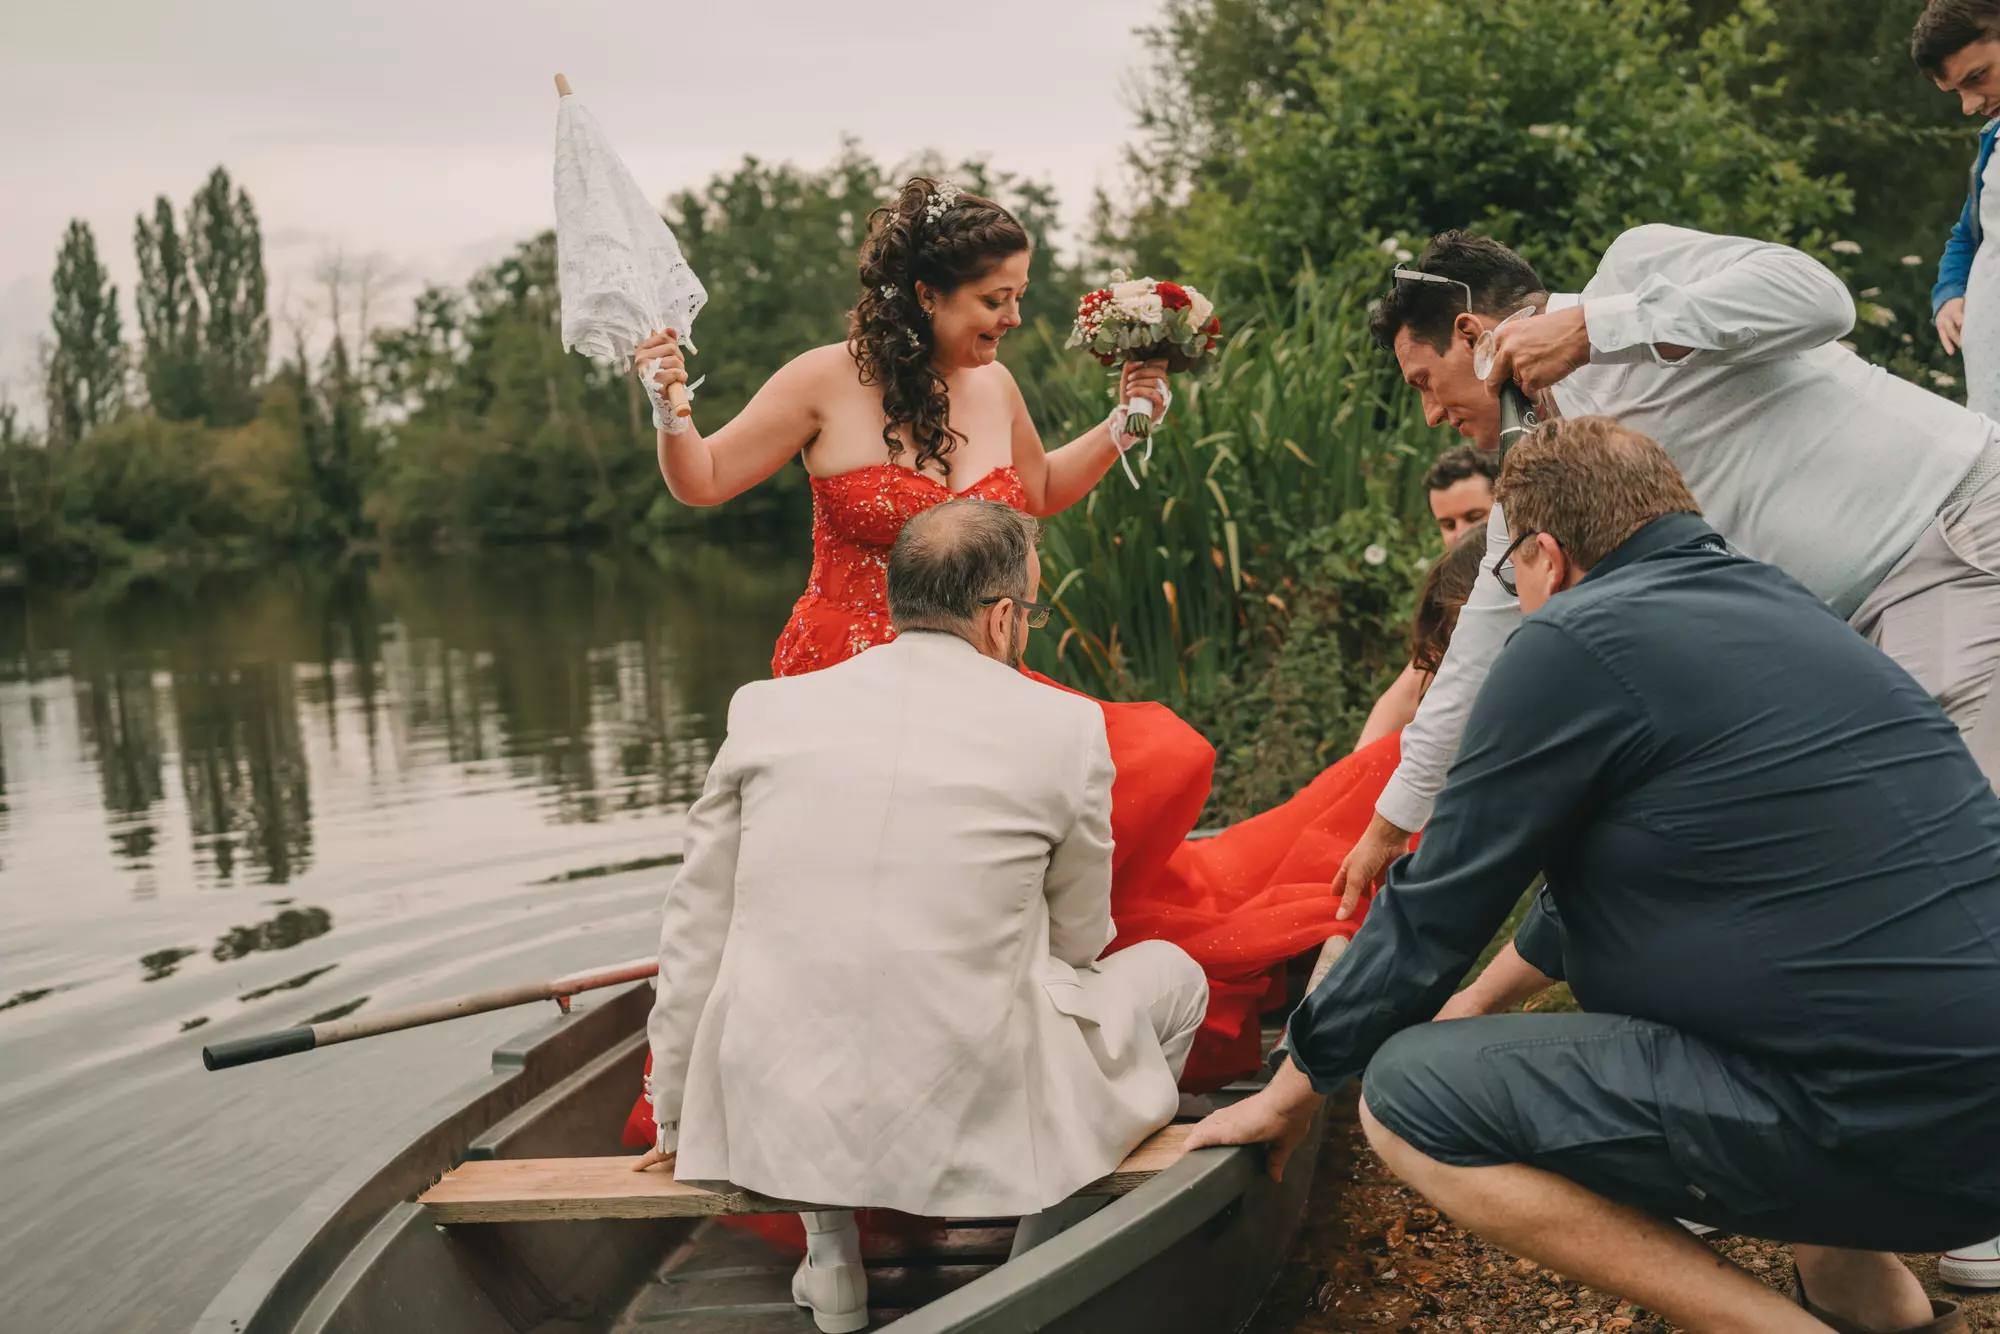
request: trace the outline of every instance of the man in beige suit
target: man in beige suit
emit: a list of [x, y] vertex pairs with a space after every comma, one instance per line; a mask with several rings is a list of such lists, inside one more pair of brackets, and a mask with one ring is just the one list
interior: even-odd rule
[[1001, 504], [959, 499], [908, 523], [889, 558], [888, 601], [898, 638], [825, 671], [744, 686], [731, 703], [727, 735], [691, 814], [686, 860], [664, 906], [658, 998], [650, 1022], [658, 1145], [640, 1164], [671, 1161], [678, 1177], [841, 1207], [806, 1216], [810, 1251], [794, 1281], [794, 1297], [828, 1334], [864, 1328], [868, 1311], [852, 1208], [885, 1207], [926, 1216], [1033, 1215], [1114, 1167], [1177, 1109], [1176, 1080], [1207, 1005], [1204, 974], [1177, 946], [1151, 941], [1099, 960], [1115, 933], [1110, 914], [1112, 765], [1099, 706], [1018, 671], [1029, 627], [1043, 623], [1034, 520]]

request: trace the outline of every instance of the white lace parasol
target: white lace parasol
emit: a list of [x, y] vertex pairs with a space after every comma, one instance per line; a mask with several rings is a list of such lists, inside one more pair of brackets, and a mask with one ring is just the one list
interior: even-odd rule
[[[563, 347], [628, 364], [637, 345], [655, 331], [675, 329], [685, 351], [694, 351], [690, 326], [708, 298], [705, 289], [684, 258], [674, 236], [611, 145], [602, 128], [558, 74], [559, 107], [554, 160], [554, 190]], [[663, 428], [688, 415], [686, 391], [679, 384], [669, 387], [665, 404], [649, 376], [645, 385], [654, 402], [655, 424]]]

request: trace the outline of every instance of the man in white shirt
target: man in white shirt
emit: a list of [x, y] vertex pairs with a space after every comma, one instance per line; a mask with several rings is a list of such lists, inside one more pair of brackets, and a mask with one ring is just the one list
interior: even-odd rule
[[[1651, 224], [1620, 235], [1581, 295], [1549, 294], [1527, 261], [1493, 240], [1460, 230], [1436, 236], [1376, 312], [1372, 331], [1421, 395], [1431, 425], [1447, 423], [1486, 449], [1501, 446], [1498, 386], [1510, 378], [1546, 416], [1607, 415], [1663, 444], [1715, 529], [1742, 553], [1784, 569], [1898, 662], [1946, 709], [1989, 779], [2000, 787], [2000, 703], [1986, 708], [2000, 655], [2000, 425], [1869, 364], [1839, 343], [1856, 317], [1850, 293], [1827, 268], [1792, 247]], [[1402, 742], [1402, 761], [1334, 884], [1347, 913], [1428, 820], [1489, 666], [1522, 617], [1491, 571], [1511, 541], [1502, 506], [1495, 505], [1488, 523], [1489, 562], [1462, 612], [1451, 647]], [[1474, 374], [1476, 348], [1494, 330], [1487, 378]]]

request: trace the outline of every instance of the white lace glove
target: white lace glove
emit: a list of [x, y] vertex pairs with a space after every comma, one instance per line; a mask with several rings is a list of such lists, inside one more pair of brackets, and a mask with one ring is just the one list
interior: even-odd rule
[[[642, 382], [653, 410], [653, 423], [657, 429], [672, 435], [683, 434], [692, 424], [691, 415], [683, 417], [675, 413], [665, 397], [665, 391], [654, 381], [659, 361], [655, 359], [640, 366]], [[706, 380], [704, 376], [685, 387], [691, 402], [694, 392]]]
[[[1107, 420], [1114, 444], [1119, 452], [1120, 462], [1133, 487], [1138, 490], [1140, 483], [1126, 455], [1140, 437], [1126, 434], [1124, 427], [1132, 410], [1122, 401], [1114, 407]], [[1156, 432], [1171, 405], [1173, 396], [1170, 388], [1163, 388], [1164, 401], [1151, 419]], [[1145, 449], [1141, 461], [1150, 461], [1153, 444], [1153, 432], [1149, 432], [1145, 439]]]

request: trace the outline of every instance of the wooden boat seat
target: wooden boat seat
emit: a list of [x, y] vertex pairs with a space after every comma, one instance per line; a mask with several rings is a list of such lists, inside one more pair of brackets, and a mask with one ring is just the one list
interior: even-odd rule
[[[744, 1191], [714, 1192], [679, 1182], [665, 1171], [632, 1172], [633, 1156], [611, 1157], [473, 1160], [459, 1165], [417, 1199], [438, 1224], [654, 1218], [791, 1212], [825, 1206], [772, 1199]], [[1123, 1196], [1182, 1158], [1191, 1126], [1170, 1124], [1141, 1143], [1114, 1172], [1082, 1188], [1080, 1195]]]

